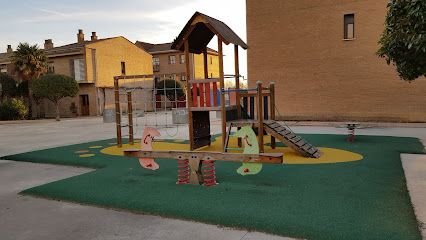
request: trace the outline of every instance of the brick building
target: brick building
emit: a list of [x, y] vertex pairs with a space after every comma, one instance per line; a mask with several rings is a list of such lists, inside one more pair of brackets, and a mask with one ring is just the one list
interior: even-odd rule
[[[184, 53], [180, 51], [172, 49], [171, 48], [172, 43], [156, 44], [152, 44], [138, 41], [134, 44], [152, 55], [153, 72], [156, 78], [164, 79], [164, 77], [169, 78], [175, 78], [182, 81], [186, 81], [185, 64], [185, 60]], [[190, 65], [192, 71], [190, 75], [191, 79], [200, 79], [204, 78], [204, 72], [203, 55], [199, 54], [191, 54], [190, 59]], [[208, 67], [209, 77], [219, 77], [218, 51], [208, 48], [208, 59], [209, 63]]]
[[[79, 30], [77, 37], [78, 42], [58, 47], [54, 47], [51, 39], [46, 40], [44, 46], [45, 52], [48, 58], [48, 73], [53, 73], [69, 75], [76, 79], [80, 86], [80, 90], [78, 96], [74, 98], [63, 98], [60, 102], [60, 116], [65, 117], [73, 116], [70, 108], [76, 107], [78, 115], [86, 116], [95, 116], [101, 114], [105, 108], [114, 108], [114, 81], [112, 77], [122, 75], [148, 75], [152, 74], [152, 56], [136, 46], [131, 42], [123, 37], [118, 37], [99, 39], [94, 31], [92, 33], [91, 40], [85, 40], [83, 31]], [[9, 45], [7, 53], [0, 54], [0, 69], [15, 77], [14, 73], [10, 71], [11, 67], [11, 57], [13, 52]], [[52, 117], [55, 115], [53, 103], [45, 99], [41, 111], [47, 117]], [[152, 83], [152, 79], [148, 80]]]
[[248, 51], [248, 68], [249, 88], [254, 88], [256, 81], [260, 80], [267, 84], [272, 81], [276, 82], [276, 101], [279, 109], [286, 119], [302, 120], [381, 121], [426, 122], [426, 79], [422, 78], [410, 83], [399, 79], [394, 66], [387, 65], [385, 60], [375, 55], [379, 47], [377, 43], [384, 28], [388, 0], [371, 1], [367, 0], [286, 1], [266, 0], [262, 1], [246, 0], [248, 45], [252, 48]]

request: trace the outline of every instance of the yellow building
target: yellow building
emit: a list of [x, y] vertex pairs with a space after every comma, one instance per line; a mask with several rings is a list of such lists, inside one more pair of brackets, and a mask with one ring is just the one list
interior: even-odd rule
[[251, 49], [248, 50], [248, 70], [249, 88], [254, 87], [257, 80], [261, 80], [266, 85], [273, 81], [276, 85], [276, 102], [279, 109], [286, 119], [303, 120], [373, 121], [426, 122], [426, 80], [422, 78], [410, 83], [400, 80], [393, 65], [386, 65], [386, 61], [374, 54], [380, 47], [377, 43], [383, 31], [388, 0], [344, 0], [306, 1], [246, 0], [247, 16], [247, 39]]
[[[79, 30], [76, 43], [66, 45], [57, 47], [53, 47], [53, 43], [51, 39], [46, 40], [44, 46], [46, 54], [48, 58], [48, 73], [53, 73], [69, 75], [76, 79], [80, 87], [79, 95], [74, 98], [65, 98], [60, 101], [60, 116], [65, 117], [72, 116], [71, 108], [76, 108], [78, 115], [86, 116], [94, 116], [102, 114], [104, 109], [114, 107], [114, 81], [112, 77], [122, 75], [152, 75], [152, 56], [122, 36], [118, 37], [99, 39], [94, 31], [92, 33], [91, 40], [85, 40], [83, 31]], [[51, 117], [55, 115], [53, 103], [45, 99], [42, 109], [46, 117]], [[0, 54], [0, 60], [10, 58], [4, 54]]]
[[[138, 41], [134, 44], [152, 55], [152, 61], [154, 74], [157, 79], [171, 78], [175, 78], [184, 82], [186, 74], [184, 53], [180, 51], [172, 49], [171, 48], [172, 43], [156, 44], [152, 44]], [[190, 54], [190, 61], [191, 71], [190, 75], [191, 79], [204, 79], [204, 71], [203, 54]], [[210, 78], [215, 78], [219, 77], [218, 52], [208, 47], [208, 72]]]

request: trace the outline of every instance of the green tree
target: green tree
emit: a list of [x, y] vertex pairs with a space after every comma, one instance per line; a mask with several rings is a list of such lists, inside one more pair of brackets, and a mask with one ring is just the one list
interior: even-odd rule
[[77, 96], [79, 90], [79, 86], [76, 80], [71, 77], [66, 75], [56, 74], [47, 74], [42, 76], [35, 80], [30, 87], [32, 91], [37, 98], [45, 98], [51, 100], [55, 104], [56, 112], [56, 120], [60, 122], [59, 110], [59, 106], [58, 101], [65, 97], [73, 97]]
[[409, 82], [418, 78], [426, 75], [426, 1], [422, 0], [394, 0], [389, 2], [387, 6], [389, 9], [386, 17], [385, 28], [379, 41], [381, 47], [376, 54], [383, 58], [385, 58], [388, 64], [393, 63], [396, 67], [399, 76], [403, 79]]
[[[28, 43], [19, 43], [17, 49], [14, 53], [12, 60], [14, 67], [15, 72], [20, 76], [23, 81], [28, 81], [28, 86], [31, 86], [33, 80], [37, 79], [42, 73], [46, 72], [47, 64], [47, 58], [44, 52], [44, 50], [39, 48], [37, 44], [33, 45], [29, 45]], [[29, 120], [32, 116], [31, 88], [28, 88], [28, 95], [29, 111], [28, 116]]]
[[166, 79], [158, 82], [156, 86], [157, 90], [157, 94], [164, 95], [171, 101], [175, 101], [176, 100], [176, 96], [179, 97], [185, 96], [185, 87], [182, 82], [172, 79]]
[[0, 83], [2, 86], [2, 91], [0, 100], [7, 100], [4, 98], [9, 97], [14, 97], [16, 93], [16, 83], [14, 79], [10, 76], [6, 74], [2, 73], [1, 75], [0, 73]]

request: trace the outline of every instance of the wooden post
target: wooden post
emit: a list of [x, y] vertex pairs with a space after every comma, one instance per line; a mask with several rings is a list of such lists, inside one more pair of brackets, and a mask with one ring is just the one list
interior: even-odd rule
[[[203, 52], [203, 56], [204, 70], [204, 79], [208, 79], [209, 78], [208, 69], [208, 51], [207, 47], [206, 47]], [[206, 106], [208, 107], [212, 106], [210, 104], [210, 83], [205, 83], [205, 98]], [[201, 86], [204, 83], [200, 83]], [[201, 87], [200, 90], [201, 92]]]
[[121, 128], [121, 118], [120, 113], [119, 94], [119, 88], [118, 79], [114, 79], [114, 83], [115, 99], [116, 120], [116, 124], [117, 140], [117, 147], [120, 148], [122, 147], [122, 143]]
[[221, 111], [222, 134], [222, 147], [226, 146], [225, 145], [226, 127], [226, 117], [225, 98], [225, 92], [222, 92], [222, 89], [224, 89], [224, 81], [223, 62], [223, 56], [222, 41], [218, 36], [218, 43], [219, 63], [219, 67], [220, 85], [221, 91], [220, 91]]
[[204, 78], [207, 79], [209, 78], [208, 69], [208, 51], [207, 47], [206, 47], [203, 52], [204, 64]]
[[258, 126], [258, 138], [260, 154], [264, 152], [263, 129], [263, 102], [262, 89], [262, 85], [261, 81], [257, 81], [258, 95], [257, 97], [258, 101]]
[[[270, 119], [274, 121], [275, 121], [275, 88], [275, 84], [276, 83], [272, 82], [270, 84], [270, 117], [271, 115]], [[275, 149], [276, 146], [275, 137], [274, 138], [271, 134], [271, 148], [274, 149]]]
[[[239, 58], [238, 49], [238, 45], [234, 45], [234, 51], [235, 69], [235, 77], [236, 89], [240, 89], [239, 82]], [[240, 119], [241, 119], [241, 106], [239, 93], [237, 90], [236, 95], [237, 114], [237, 118]], [[241, 147], [242, 145], [242, 139], [240, 138], [238, 138], [238, 146]], [[242, 128], [238, 127], [237, 130], [239, 130]]]
[[184, 46], [185, 58], [186, 72], [187, 92], [187, 99], [188, 111], [189, 129], [189, 133], [190, 151], [194, 151], [194, 146], [193, 127], [193, 122], [192, 113], [190, 108], [192, 107], [191, 86], [189, 83], [190, 77], [190, 66], [189, 62], [190, 58], [189, 53], [189, 46], [188, 39], [184, 39]]
[[193, 157], [189, 158], [190, 171], [189, 180], [189, 184], [198, 185], [204, 181], [203, 175], [202, 172], [202, 160], [196, 156], [191, 156]]
[[134, 145], [133, 127], [133, 119], [132, 102], [132, 94], [129, 90], [127, 93], [128, 111], [128, 116], [129, 134], [129, 143], [130, 145]]

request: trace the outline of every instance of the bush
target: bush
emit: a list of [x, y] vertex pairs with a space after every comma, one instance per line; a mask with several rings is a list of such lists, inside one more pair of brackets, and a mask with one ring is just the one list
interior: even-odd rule
[[4, 96], [12, 97], [15, 96], [16, 92], [16, 83], [14, 79], [10, 76], [6, 74], [2, 73], [0, 75], [0, 83], [2, 86], [2, 92], [1, 97], [3, 100]]
[[10, 99], [10, 100], [0, 103], [0, 120], [21, 120], [25, 118], [28, 112], [28, 108], [23, 104], [22, 100], [14, 98]]

